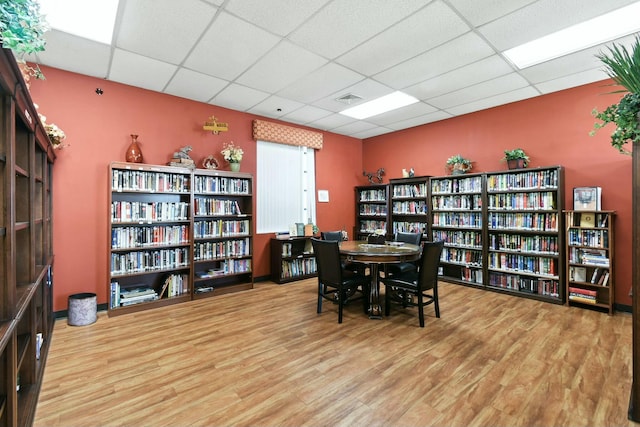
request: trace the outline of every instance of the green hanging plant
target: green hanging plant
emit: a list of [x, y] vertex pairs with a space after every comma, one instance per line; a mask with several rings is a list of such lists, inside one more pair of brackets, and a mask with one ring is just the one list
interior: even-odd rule
[[610, 105], [603, 111], [593, 110], [592, 114], [602, 123], [595, 123], [590, 135], [594, 135], [596, 131], [611, 123], [615, 124], [616, 128], [611, 135], [611, 145], [623, 154], [630, 154], [630, 151], [626, 150], [625, 145], [629, 142], [640, 142], [640, 129], [639, 125], [640, 115], [640, 36], [636, 35], [635, 41], [632, 46], [630, 51], [624, 46], [614, 44], [609, 50], [608, 54], [602, 53], [596, 55], [599, 60], [605, 64], [607, 73], [616, 84], [625, 88], [611, 93], [627, 92], [617, 104]]
[[[45, 32], [49, 30], [49, 26], [44, 16], [40, 12], [40, 6], [37, 0], [13, 0], [9, 1], [3, 0], [0, 3], [0, 36], [2, 47], [12, 50], [17, 61], [23, 63], [25, 55], [44, 51], [46, 42], [44, 36]], [[38, 66], [27, 68], [28, 73], [37, 78], [44, 78]]]

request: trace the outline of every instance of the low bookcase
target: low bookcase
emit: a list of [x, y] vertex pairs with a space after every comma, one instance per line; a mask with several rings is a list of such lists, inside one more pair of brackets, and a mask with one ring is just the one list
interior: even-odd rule
[[279, 284], [286, 283], [311, 277], [317, 276], [317, 266], [315, 257], [313, 253], [310, 237], [291, 237], [286, 239], [272, 238], [270, 243], [271, 265], [271, 280]]
[[567, 265], [566, 269], [567, 297], [567, 305], [598, 310], [612, 315], [614, 311], [615, 285], [614, 252], [614, 229], [615, 211], [587, 211], [565, 210]]

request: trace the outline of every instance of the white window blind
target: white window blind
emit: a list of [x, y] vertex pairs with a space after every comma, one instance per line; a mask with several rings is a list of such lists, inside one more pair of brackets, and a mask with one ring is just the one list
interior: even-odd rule
[[290, 227], [296, 223], [308, 223], [309, 219], [315, 224], [315, 161], [314, 150], [310, 148], [262, 141], [257, 141], [257, 233], [269, 233], [283, 231], [288, 231]]

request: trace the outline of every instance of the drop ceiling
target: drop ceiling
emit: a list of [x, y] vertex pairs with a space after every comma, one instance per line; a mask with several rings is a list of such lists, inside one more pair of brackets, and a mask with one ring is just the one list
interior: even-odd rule
[[[52, 29], [46, 33], [47, 49], [30, 59], [48, 66], [253, 114], [363, 139], [457, 116], [601, 80], [607, 77], [595, 55], [605, 47], [600, 45], [518, 71], [501, 54], [504, 50], [629, 4], [636, 0], [208, 0], [121, 0], [112, 45], [101, 44]], [[390, 93], [399, 90], [419, 98], [419, 103], [363, 120], [357, 120], [338, 114], [343, 109]], [[633, 36], [628, 36], [616, 41], [629, 46]]]

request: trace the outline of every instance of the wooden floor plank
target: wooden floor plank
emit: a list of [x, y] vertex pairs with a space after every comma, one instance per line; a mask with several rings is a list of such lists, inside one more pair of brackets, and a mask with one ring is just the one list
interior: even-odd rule
[[342, 426], [549, 426], [636, 425], [626, 418], [631, 379], [631, 314], [619, 313], [612, 316], [593, 311], [551, 304], [445, 283], [440, 284], [441, 319], [435, 318], [432, 306], [426, 309], [426, 328], [419, 328], [416, 310], [394, 307], [390, 316], [374, 321], [363, 314], [359, 301], [346, 306], [343, 325], [337, 324], [337, 306], [325, 301], [321, 315], [316, 314], [316, 279], [283, 284], [257, 283], [255, 289], [112, 318], [101, 312], [96, 323], [81, 327], [68, 326], [65, 318], [56, 321], [34, 423], [35, 427], [76, 426]]

